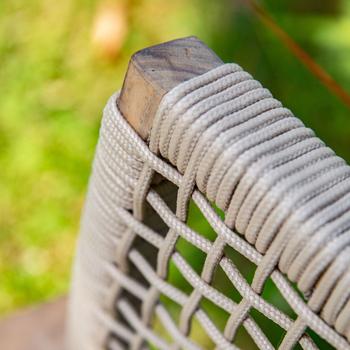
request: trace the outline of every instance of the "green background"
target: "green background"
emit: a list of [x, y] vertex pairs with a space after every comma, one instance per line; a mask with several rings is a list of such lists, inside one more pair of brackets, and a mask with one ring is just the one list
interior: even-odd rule
[[[171, 0], [135, 0], [123, 1], [122, 15], [126, 20], [126, 37], [115, 37], [123, 46], [113, 54], [106, 54], [93, 41], [94, 25], [102, 9], [110, 8], [112, 1], [82, 0], [63, 0], [55, 2], [48, 0], [1, 0], [0, 5], [0, 316], [23, 306], [47, 300], [67, 292], [81, 209], [83, 203], [103, 106], [110, 95], [120, 88], [130, 55], [137, 50], [147, 46], [187, 35], [196, 35], [208, 44], [226, 62], [236, 62], [252, 74], [278, 98], [344, 158], [350, 161], [350, 123], [349, 108], [323, 86], [286, 48], [283, 44], [245, 5], [245, 0]], [[341, 0], [271, 1], [261, 2], [281, 26], [320, 64], [346, 89], [350, 92], [350, 2]], [[200, 221], [195, 215], [193, 221]]]

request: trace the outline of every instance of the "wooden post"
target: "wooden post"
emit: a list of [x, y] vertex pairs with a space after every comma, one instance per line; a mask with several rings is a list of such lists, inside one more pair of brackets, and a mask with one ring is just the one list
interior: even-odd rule
[[[118, 106], [124, 116], [142, 138], [147, 141], [152, 125], [152, 121], [162, 97], [175, 86], [182, 82], [204, 73], [218, 66], [223, 64], [220, 58], [202, 42], [195, 37], [187, 37], [147, 48], [137, 52], [131, 58], [118, 102]], [[0, 322], [0, 349], [13, 350], [63, 350], [63, 340], [64, 318], [66, 303], [65, 299], [60, 299], [53, 303], [43, 305], [38, 308], [26, 310]]]
[[202, 74], [210, 70], [223, 64], [222, 60], [198, 38], [192, 36], [185, 38], [179, 39], [164, 43], [141, 50], [135, 53], [130, 60], [118, 103], [118, 107], [129, 123], [144, 140], [148, 138], [154, 115], [163, 96], [170, 90], [180, 83]]

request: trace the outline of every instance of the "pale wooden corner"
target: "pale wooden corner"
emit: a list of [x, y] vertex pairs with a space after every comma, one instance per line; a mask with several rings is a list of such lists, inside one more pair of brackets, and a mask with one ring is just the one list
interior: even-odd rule
[[131, 57], [119, 99], [117, 103], [120, 110], [129, 123], [144, 140], [148, 138], [154, 115], [163, 96], [170, 90], [182, 82], [204, 73], [223, 64], [222, 60], [205, 44], [196, 37], [192, 36], [171, 41], [140, 50]]

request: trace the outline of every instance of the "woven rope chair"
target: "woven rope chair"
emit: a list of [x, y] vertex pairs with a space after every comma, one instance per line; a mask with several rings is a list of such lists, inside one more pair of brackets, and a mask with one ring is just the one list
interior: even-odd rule
[[[70, 304], [67, 342], [69, 350], [110, 349], [290, 349], [350, 349], [350, 167], [320, 140], [297, 118], [237, 64], [224, 64], [199, 39], [187, 38], [144, 50], [133, 57], [121, 94], [113, 95], [105, 108], [81, 227]], [[191, 210], [197, 210], [211, 229], [210, 235], [189, 218]], [[283, 300], [285, 305], [268, 295], [274, 288]], [[277, 340], [271, 337], [271, 329], [277, 329]]]

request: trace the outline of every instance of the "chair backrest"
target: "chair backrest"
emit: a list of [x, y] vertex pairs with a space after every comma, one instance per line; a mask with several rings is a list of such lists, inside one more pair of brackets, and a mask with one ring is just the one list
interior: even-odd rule
[[350, 349], [350, 167], [320, 140], [297, 118], [237, 64], [223, 64], [217, 56], [196, 38], [187, 38], [144, 50], [132, 58], [122, 92], [112, 96], [105, 108], [88, 194], [82, 220], [72, 288], [67, 340], [69, 349], [289, 349], [300, 347], [304, 349]]

